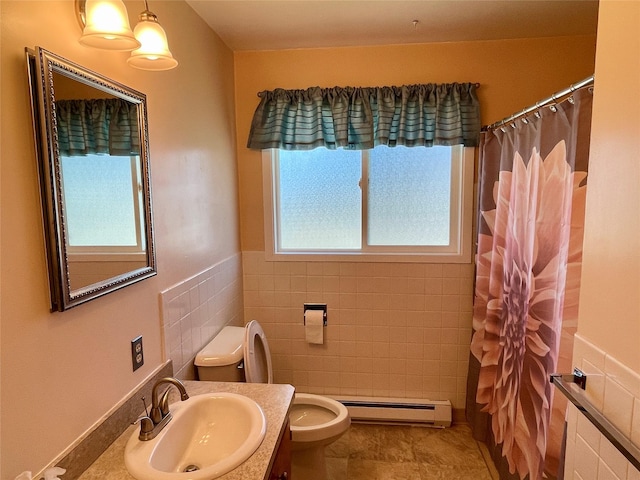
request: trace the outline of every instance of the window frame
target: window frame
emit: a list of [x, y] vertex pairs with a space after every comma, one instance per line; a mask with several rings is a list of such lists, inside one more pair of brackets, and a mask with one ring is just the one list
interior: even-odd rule
[[[303, 251], [279, 250], [277, 237], [280, 230], [279, 219], [277, 215], [277, 193], [279, 186], [277, 171], [278, 149], [268, 149], [262, 150], [264, 224], [265, 244], [265, 255], [268, 261], [319, 261], [394, 262], [435, 263], [470, 263], [472, 246], [474, 183], [474, 169], [475, 147], [453, 146], [459, 150], [457, 159], [452, 155], [451, 207], [457, 214], [457, 220], [451, 230], [453, 240], [448, 247], [384, 246], [367, 245], [367, 201], [368, 189], [362, 189], [362, 249], [354, 250], [335, 250]], [[362, 165], [363, 179], [368, 177], [368, 152], [363, 150]]]

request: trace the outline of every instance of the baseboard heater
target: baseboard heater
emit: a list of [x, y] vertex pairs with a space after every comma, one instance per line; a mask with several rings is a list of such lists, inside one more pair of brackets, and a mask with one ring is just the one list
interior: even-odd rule
[[437, 401], [418, 399], [406, 399], [371, 397], [354, 397], [332, 396], [347, 407], [353, 421], [365, 423], [404, 424], [413, 424], [443, 428], [451, 426], [452, 420], [452, 408], [450, 400]]

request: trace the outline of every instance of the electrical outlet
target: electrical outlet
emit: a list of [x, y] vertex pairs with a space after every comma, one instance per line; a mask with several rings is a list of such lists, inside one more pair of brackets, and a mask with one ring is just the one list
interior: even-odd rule
[[134, 372], [144, 364], [143, 348], [142, 343], [142, 336], [139, 336], [131, 341], [131, 352], [133, 368]]

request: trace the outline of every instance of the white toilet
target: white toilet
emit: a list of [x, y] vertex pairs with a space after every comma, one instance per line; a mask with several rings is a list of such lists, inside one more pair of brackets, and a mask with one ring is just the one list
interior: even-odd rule
[[[294, 479], [305, 480], [326, 480], [326, 471], [324, 448], [345, 433], [350, 424], [350, 418], [347, 408], [339, 402], [322, 396], [296, 392], [289, 417], [292, 435], [292, 475]], [[248, 383], [272, 383], [273, 377], [270, 351], [264, 331], [257, 321], [253, 320], [244, 327], [225, 327], [196, 357], [195, 363], [200, 380], [219, 381], [242, 381], [242, 361], [244, 357], [244, 377]]]

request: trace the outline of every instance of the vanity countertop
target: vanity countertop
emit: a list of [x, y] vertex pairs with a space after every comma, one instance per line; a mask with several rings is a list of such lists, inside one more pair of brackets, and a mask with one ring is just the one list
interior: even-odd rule
[[[184, 381], [186, 389], [190, 396], [214, 392], [229, 392], [243, 395], [252, 399], [261, 406], [266, 417], [267, 427], [264, 440], [254, 454], [245, 462], [230, 472], [217, 478], [221, 480], [264, 480], [268, 478], [281, 434], [285, 426], [295, 389], [290, 385], [247, 383]], [[139, 429], [139, 425], [132, 425], [110, 445], [94, 463], [80, 476], [78, 480], [135, 480], [128, 472], [124, 463], [124, 455], [125, 445], [134, 431]], [[178, 400], [173, 388], [170, 400]]]

